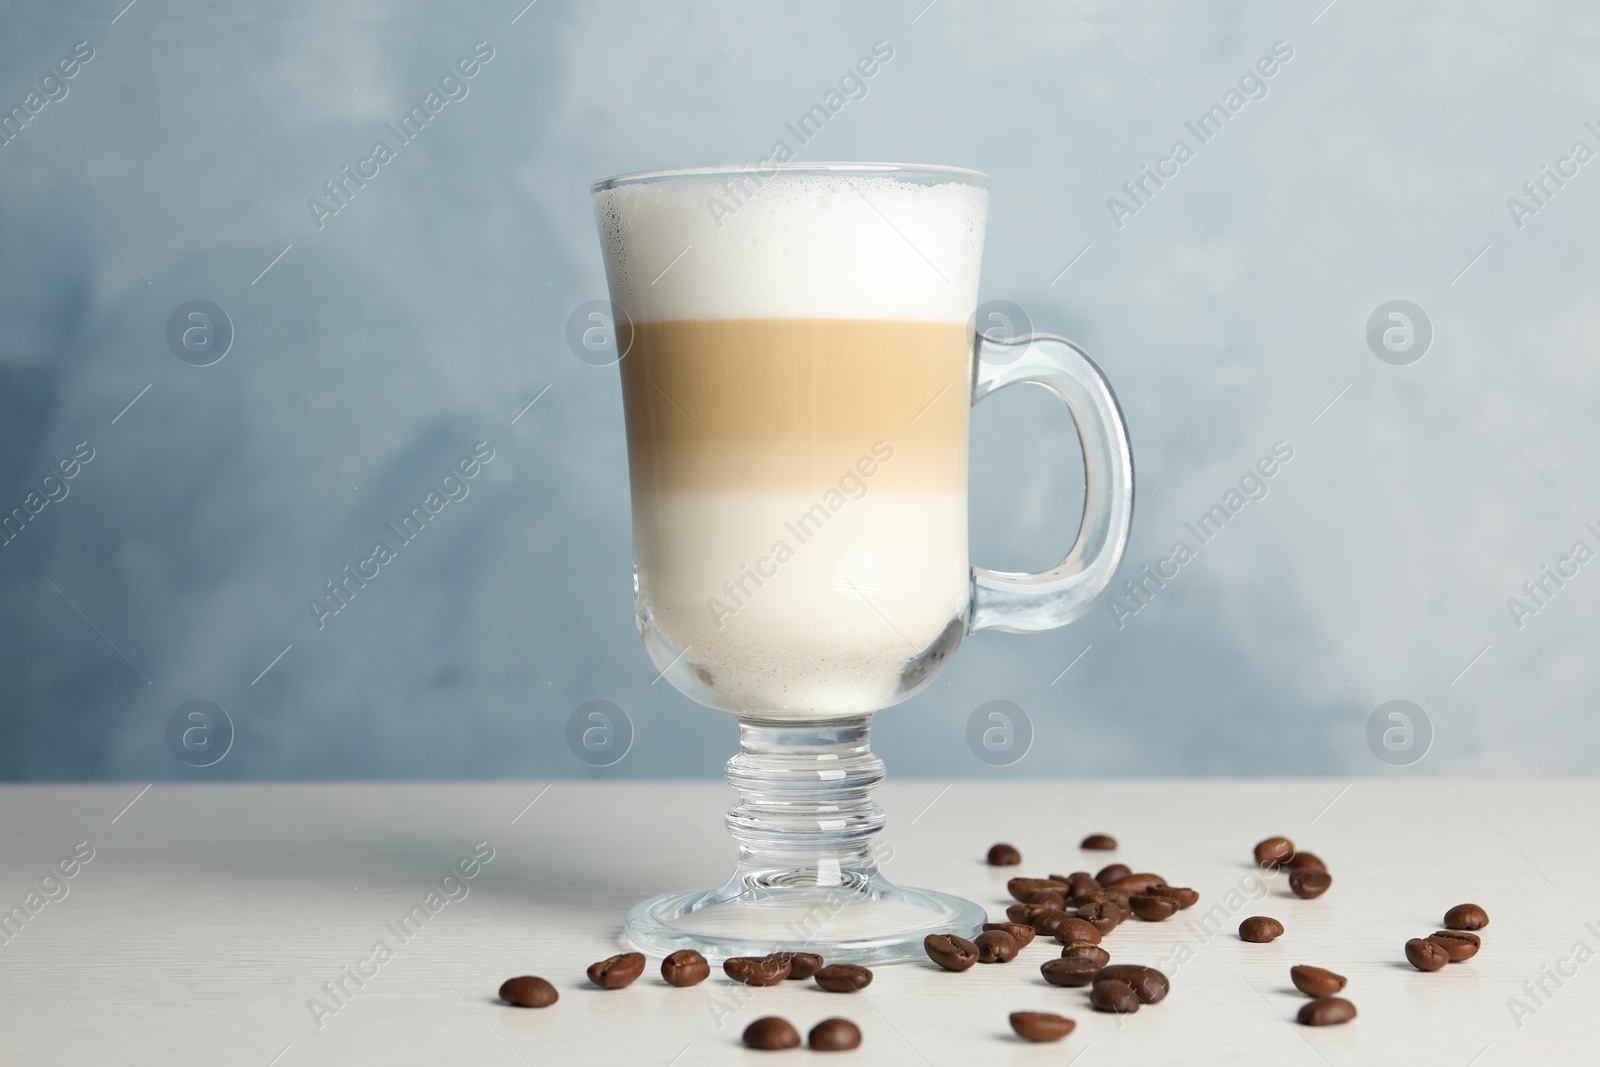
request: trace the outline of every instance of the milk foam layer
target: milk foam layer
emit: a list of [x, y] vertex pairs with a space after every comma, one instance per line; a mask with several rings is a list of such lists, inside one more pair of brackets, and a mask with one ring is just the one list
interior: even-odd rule
[[616, 186], [596, 193], [596, 207], [613, 299], [638, 323], [676, 319], [818, 317], [966, 323], [975, 307], [988, 201], [986, 188], [958, 180], [921, 184], [881, 174], [825, 174], [779, 171], [769, 178], [754, 170], [732, 176], [685, 176]]
[[800, 493], [636, 493], [634, 502], [638, 573], [643, 607], [657, 631], [707, 674], [719, 697], [731, 707], [773, 714], [812, 717], [872, 712], [897, 702], [901, 670], [965, 615], [969, 590], [965, 493], [875, 493], [869, 488], [861, 498], [843, 500], [832, 513], [816, 511], [819, 499]]

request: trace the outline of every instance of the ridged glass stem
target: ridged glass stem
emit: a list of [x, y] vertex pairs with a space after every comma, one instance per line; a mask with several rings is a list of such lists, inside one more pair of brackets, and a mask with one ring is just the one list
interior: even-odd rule
[[869, 749], [869, 715], [820, 721], [781, 721], [741, 718], [741, 752], [728, 761], [726, 777], [740, 798], [726, 816], [727, 827], [741, 850], [737, 878], [749, 886], [858, 887], [877, 873], [873, 840], [885, 824], [885, 813], [870, 795], [884, 777], [883, 763]]

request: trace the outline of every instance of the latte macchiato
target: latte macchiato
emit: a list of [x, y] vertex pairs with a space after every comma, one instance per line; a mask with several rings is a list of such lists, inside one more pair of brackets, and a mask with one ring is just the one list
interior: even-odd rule
[[864, 175], [842, 178], [780, 173], [743, 188], [736, 212], [710, 210], [714, 198], [726, 208], [727, 181], [710, 179], [621, 185], [596, 194], [613, 300], [631, 319], [618, 330], [628, 436], [640, 618], [660, 668], [687, 668], [698, 682], [696, 698], [730, 710], [800, 718], [862, 714], [902, 700], [935, 670], [941, 641], [961, 632], [969, 595], [966, 458], [971, 387], [971, 331], [988, 191], [964, 182], [911, 183]]

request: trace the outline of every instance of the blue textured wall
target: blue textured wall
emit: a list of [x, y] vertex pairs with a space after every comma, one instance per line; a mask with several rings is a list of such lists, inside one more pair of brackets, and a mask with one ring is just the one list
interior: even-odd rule
[[[1156, 566], [1183, 539], [1195, 554], [1156, 595], [1043, 637], [984, 635], [969, 641], [943, 683], [880, 718], [877, 744], [895, 774], [1391, 773], [1366, 732], [1374, 708], [1397, 697], [1416, 702], [1432, 725], [1431, 751], [1407, 773], [1593, 770], [1600, 568], [1573, 548], [1600, 549], [1595, 306], [1600, 164], [1573, 156], [1575, 141], [1600, 150], [1595, 11], [1590, 5], [1303, 3], [728, 4], [701, 0], [537, 4], [218, 3], [106, 2], [0, 6], [0, 105], [10, 116], [0, 153], [0, 510], [23, 509], [0, 550], [0, 774], [17, 777], [709, 775], [732, 749], [733, 723], [656, 684], [632, 624], [625, 460], [616, 373], [575, 359], [565, 339], [569, 314], [605, 291], [586, 187], [597, 176], [649, 167], [757, 160], [879, 40], [894, 55], [800, 156], [952, 163], [992, 174], [994, 202], [983, 295], [1021, 303], [1038, 328], [1074, 336], [1100, 359], [1120, 391], [1142, 466], [1131, 564]], [[1039, 567], [1065, 547], [1081, 487], [1070, 424], [1047, 397], [1004, 395], [975, 414], [973, 535], [977, 558], [992, 566]], [[494, 452], [416, 540], [320, 629], [307, 603], [481, 442]], [[632, 718], [633, 748], [609, 770], [593, 771], [568, 751], [567, 717], [588, 699], [612, 700]], [[1036, 735], [1025, 759], [994, 772], [967, 748], [968, 717], [991, 699], [1024, 708]], [[224, 707], [236, 734], [220, 763], [192, 771], [168, 743], [173, 710], [196, 699]], [[1401, 366], [1378, 359], [1366, 336], [1373, 310], [1397, 297], [1420, 304], [1434, 333], [1424, 359]], [[174, 356], [167, 321], [191, 299], [219, 304], [235, 333], [225, 359], [200, 368]], [[1206, 545], [1185, 530], [1281, 441], [1294, 454]], [[336, 213], [322, 187], [346, 165], [378, 170]], [[408, 145], [386, 129], [433, 89], [439, 109]], [[1220, 102], [1228, 121], [1204, 141], [1186, 126]], [[1121, 190], [1148, 163], [1170, 175], [1135, 198]], [[1546, 563], [1571, 575], [1528, 596]], [[363, 165], [381, 138], [394, 158]]]

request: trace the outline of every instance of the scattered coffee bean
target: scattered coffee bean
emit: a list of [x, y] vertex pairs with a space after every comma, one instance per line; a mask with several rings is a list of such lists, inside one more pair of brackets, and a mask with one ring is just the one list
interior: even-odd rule
[[1000, 963], [1009, 962], [1015, 958], [1019, 950], [1016, 940], [1008, 933], [1002, 930], [988, 930], [979, 934], [973, 941], [979, 950], [978, 963]]
[[499, 990], [499, 996], [510, 1003], [521, 1007], [538, 1008], [549, 1006], [558, 1000], [558, 993], [554, 986], [543, 978], [532, 976], [521, 976], [510, 979], [503, 983]]
[[1026, 903], [1035, 894], [1041, 891], [1050, 890], [1061, 892], [1065, 891], [1067, 887], [1064, 883], [1049, 879], [1025, 877], [1016, 877], [1009, 880], [1007, 884], [1007, 889], [1011, 896], [1018, 901]]
[[1255, 846], [1254, 853], [1255, 862], [1261, 867], [1267, 869], [1275, 869], [1293, 856], [1295, 851], [1292, 840], [1280, 836], [1264, 839]]
[[1479, 930], [1489, 925], [1489, 917], [1483, 908], [1475, 904], [1460, 904], [1450, 909], [1445, 915], [1444, 926], [1452, 930]]
[[1241, 940], [1254, 943], [1269, 943], [1284, 933], [1284, 928], [1280, 922], [1273, 918], [1262, 916], [1252, 916], [1240, 923], [1239, 936]]
[[1101, 886], [1105, 886], [1126, 875], [1133, 873], [1130, 867], [1121, 863], [1113, 863], [1103, 868], [1095, 874], [1094, 878]]
[[997, 843], [988, 850], [987, 857], [987, 863], [992, 866], [1012, 866], [1019, 865], [1022, 859], [1020, 851], [1010, 844], [1002, 843]]
[[1031, 925], [1034, 919], [1045, 912], [1053, 909], [1038, 905], [1021, 903], [1008, 906], [1005, 912], [1009, 921]]
[[587, 971], [588, 978], [595, 985], [604, 989], [620, 989], [630, 984], [641, 975], [646, 964], [646, 958], [642, 953], [630, 952], [613, 956], [605, 960], [590, 965]]
[[1178, 901], [1151, 894], [1138, 894], [1131, 899], [1131, 906], [1135, 916], [1144, 921], [1163, 921], [1174, 916], [1179, 909]]
[[764, 957], [730, 957], [724, 961], [723, 968], [726, 975], [734, 981], [753, 986], [770, 986], [778, 984], [788, 977], [791, 967], [789, 961], [770, 956]]
[[1148, 890], [1148, 894], [1172, 900], [1177, 903], [1180, 909], [1187, 909], [1199, 901], [1199, 895], [1196, 890], [1186, 887], [1154, 886]]
[[1042, 906], [1048, 909], [1063, 909], [1066, 905], [1066, 894], [1058, 889], [1046, 889], [1035, 893], [1030, 896], [1028, 903]]
[[1093, 980], [1097, 984], [1106, 981], [1117, 981], [1126, 983], [1144, 1004], [1153, 1004], [1163, 999], [1171, 989], [1167, 976], [1157, 969], [1142, 965], [1120, 964], [1103, 967]]
[[1089, 986], [1102, 965], [1091, 959], [1073, 956], [1050, 960], [1041, 965], [1041, 974], [1047, 982], [1055, 986], [1074, 987]]
[[1101, 833], [1094, 833], [1085, 837], [1079, 847], [1084, 850], [1113, 851], [1118, 848], [1118, 844], [1114, 837]]
[[1462, 962], [1475, 956], [1481, 946], [1481, 940], [1477, 935], [1463, 931], [1440, 931], [1424, 939], [1444, 948], [1451, 963]]
[[770, 1016], [756, 1019], [745, 1030], [742, 1037], [743, 1043], [750, 1048], [762, 1050], [778, 1050], [798, 1047], [800, 1043], [800, 1036], [792, 1024], [780, 1017]]
[[808, 1046], [815, 1051], [846, 1051], [859, 1047], [862, 1039], [860, 1030], [854, 1023], [842, 1018], [830, 1018], [819, 1022], [808, 1034]]
[[1291, 968], [1291, 979], [1296, 988], [1307, 995], [1319, 998], [1332, 996], [1345, 988], [1347, 981], [1345, 977], [1327, 969], [1306, 965], [1297, 965]]
[[1077, 917], [1093, 926], [1101, 935], [1108, 934], [1124, 919], [1121, 905], [1109, 900], [1101, 903], [1078, 908]]
[[1356, 1008], [1350, 1001], [1336, 997], [1323, 997], [1311, 1001], [1303, 1006], [1298, 1013], [1298, 1022], [1304, 1025], [1315, 1026], [1333, 1025], [1348, 1022], [1357, 1016]]
[[1090, 960], [1102, 967], [1110, 962], [1110, 953], [1100, 945], [1086, 940], [1078, 940], [1065, 945], [1061, 954], [1061, 958], [1076, 958]]
[[1166, 885], [1165, 879], [1157, 874], [1146, 872], [1130, 873], [1113, 881], [1108, 888], [1126, 890], [1132, 894], [1146, 893], [1152, 887]]
[[1282, 865], [1290, 871], [1305, 869], [1326, 870], [1326, 866], [1320, 858], [1313, 853], [1305, 852], [1296, 852]]
[[1051, 1013], [1039, 1012], [1013, 1012], [1009, 1017], [1012, 1028], [1022, 1038], [1031, 1042], [1047, 1042], [1059, 1040], [1071, 1033], [1075, 1027], [1075, 1020]]
[[952, 971], [965, 971], [975, 964], [979, 957], [979, 950], [973, 942], [955, 935], [928, 935], [924, 940], [924, 949], [930, 959], [944, 969]]
[[710, 973], [710, 966], [702, 954], [692, 949], [684, 949], [673, 952], [662, 960], [661, 973], [664, 980], [669, 984], [676, 987], [685, 987], [692, 986], [707, 979]]
[[873, 971], [863, 966], [848, 964], [834, 964], [819, 969], [814, 976], [814, 980], [818, 986], [828, 991], [845, 993], [858, 991], [870, 985], [873, 979]]
[[1450, 954], [1446, 948], [1430, 940], [1414, 938], [1405, 943], [1405, 956], [1413, 966], [1422, 971], [1437, 971], [1446, 965], [1450, 958]]
[[811, 978], [824, 964], [823, 957], [817, 954], [802, 952], [777, 952], [769, 958], [789, 963], [790, 967], [786, 980], [803, 980]]
[[1303, 868], [1290, 871], [1288, 882], [1291, 891], [1297, 896], [1303, 899], [1314, 899], [1324, 894], [1331, 886], [1332, 879], [1330, 874], [1324, 870]]
[[1038, 914], [1030, 924], [1039, 935], [1053, 936], [1061, 924], [1072, 919], [1072, 915], [1065, 910], [1057, 909], [1051, 909]]
[[1098, 945], [1102, 939], [1101, 931], [1088, 920], [1073, 917], [1062, 921], [1057, 927], [1054, 933], [1056, 940], [1063, 944], [1085, 941]]
[[1129, 906], [1132, 896], [1136, 895], [1136, 891], [1132, 886], [1118, 885], [1104, 887], [1100, 892], [1101, 899], [1099, 903], [1110, 902], [1123, 907]]
[[1089, 997], [1091, 1006], [1098, 1011], [1125, 1014], [1136, 1012], [1141, 1007], [1141, 1002], [1134, 989], [1126, 982], [1114, 979], [1101, 980], [1097, 978], [1094, 982]]
[[1081, 898], [1099, 890], [1102, 886], [1094, 877], [1086, 872], [1075, 872], [1067, 878], [1069, 900], [1076, 902], [1077, 898]]
[[1010, 934], [1015, 940], [1019, 949], [1024, 948], [1034, 940], [1036, 933], [1030, 925], [1010, 922], [1003, 923], [985, 923], [982, 928], [984, 931], [995, 930], [1002, 930]]

